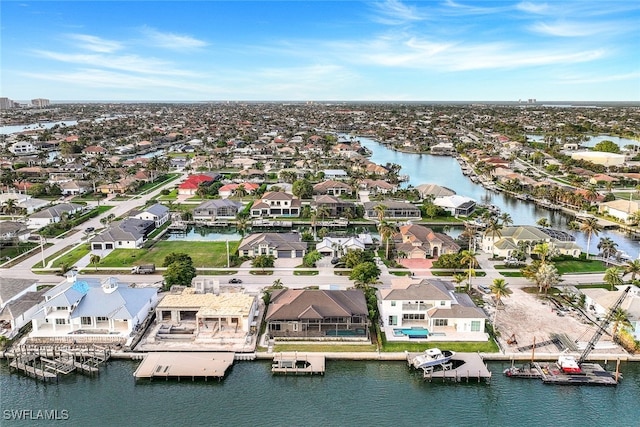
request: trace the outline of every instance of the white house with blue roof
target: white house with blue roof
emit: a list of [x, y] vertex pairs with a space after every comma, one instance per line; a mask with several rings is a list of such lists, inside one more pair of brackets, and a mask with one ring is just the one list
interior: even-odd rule
[[80, 334], [84, 337], [90, 336], [126, 338], [132, 335], [157, 305], [157, 288], [135, 288], [112, 277], [102, 280], [95, 278], [78, 278], [75, 274], [71, 274], [68, 279], [47, 292], [44, 296], [45, 300], [31, 322], [33, 327], [30, 337], [56, 337], [67, 336], [71, 338]]

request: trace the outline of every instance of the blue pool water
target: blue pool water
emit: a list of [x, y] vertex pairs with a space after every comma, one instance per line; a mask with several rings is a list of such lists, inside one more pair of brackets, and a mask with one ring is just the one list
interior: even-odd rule
[[430, 335], [428, 329], [420, 327], [414, 327], [412, 328], [394, 329], [394, 336], [407, 336], [410, 338], [426, 338]]

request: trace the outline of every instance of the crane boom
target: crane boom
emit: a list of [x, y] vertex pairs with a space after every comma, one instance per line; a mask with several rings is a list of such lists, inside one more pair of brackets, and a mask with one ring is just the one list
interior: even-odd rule
[[611, 322], [617, 309], [620, 307], [626, 296], [629, 292], [632, 286], [627, 286], [618, 299], [609, 309], [607, 315], [603, 321], [599, 324], [595, 334], [594, 334], [581, 355], [577, 362], [579, 365], [583, 363], [594, 348], [596, 344]]

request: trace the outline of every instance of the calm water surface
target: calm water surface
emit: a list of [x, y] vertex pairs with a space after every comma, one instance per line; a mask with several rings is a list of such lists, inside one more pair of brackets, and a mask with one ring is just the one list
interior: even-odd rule
[[[568, 230], [567, 224], [574, 219], [560, 212], [554, 212], [538, 207], [533, 203], [519, 200], [504, 194], [490, 191], [478, 184], [473, 183], [469, 178], [463, 175], [460, 166], [455, 158], [446, 156], [434, 156], [427, 154], [404, 153], [392, 150], [372, 139], [360, 137], [358, 139], [362, 145], [372, 151], [371, 161], [379, 164], [394, 163], [402, 166], [400, 174], [409, 176], [409, 183], [414, 187], [421, 184], [433, 183], [450, 188], [458, 194], [472, 198], [478, 202], [492, 204], [500, 208], [502, 212], [508, 212], [511, 216], [515, 225], [534, 225], [540, 218], [547, 218], [554, 228], [564, 230], [572, 234], [576, 238], [576, 242], [586, 251], [587, 247], [587, 237], [584, 233]], [[623, 251], [633, 258], [638, 257], [640, 252], [640, 242], [632, 240], [623, 233], [613, 230], [601, 231], [597, 236], [592, 236], [590, 249], [590, 253], [596, 253], [599, 238], [608, 237], [618, 244], [618, 249]]]
[[[70, 420], [55, 422], [60, 425], [105, 426], [149, 425], [154, 426], [192, 425], [197, 426], [392, 426], [430, 425], [436, 426], [634, 426], [640, 417], [640, 364], [623, 364], [621, 369], [626, 379], [616, 388], [558, 386], [546, 386], [536, 380], [517, 380], [504, 377], [501, 373], [508, 363], [493, 363], [489, 365], [494, 375], [490, 384], [427, 383], [403, 362], [330, 361], [325, 376], [310, 377], [272, 376], [268, 362], [236, 362], [226, 379], [220, 382], [135, 381], [132, 375], [138, 362], [112, 361], [103, 368], [99, 377], [93, 378], [73, 374], [57, 383], [43, 384], [17, 374], [8, 375], [6, 362], [0, 363], [0, 379], [2, 383], [1, 409], [67, 409]], [[51, 425], [40, 421], [10, 422], [3, 420], [1, 425]]]

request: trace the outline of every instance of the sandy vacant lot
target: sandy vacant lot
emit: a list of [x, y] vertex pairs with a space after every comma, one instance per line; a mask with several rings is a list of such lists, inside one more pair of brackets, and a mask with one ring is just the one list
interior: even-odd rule
[[[577, 313], [571, 311], [562, 317], [558, 316], [550, 303], [534, 294], [529, 294], [518, 288], [512, 288], [513, 294], [503, 299], [505, 308], [497, 312], [497, 328], [501, 335], [499, 342], [507, 354], [530, 354], [531, 350], [522, 351], [517, 348], [533, 344], [534, 340], [538, 343], [552, 339], [554, 334], [565, 334], [567, 339], [575, 343], [579, 350], [573, 353], [581, 353], [587, 343], [596, 331], [596, 327]], [[601, 338], [592, 354], [603, 353], [619, 353], [624, 351], [611, 342], [611, 337], [605, 334]], [[536, 354], [551, 353], [559, 353], [559, 348], [552, 344], [547, 346], [535, 348]], [[515, 333], [517, 344], [508, 344], [507, 340]], [[495, 310], [492, 303], [487, 310], [493, 318]]]

